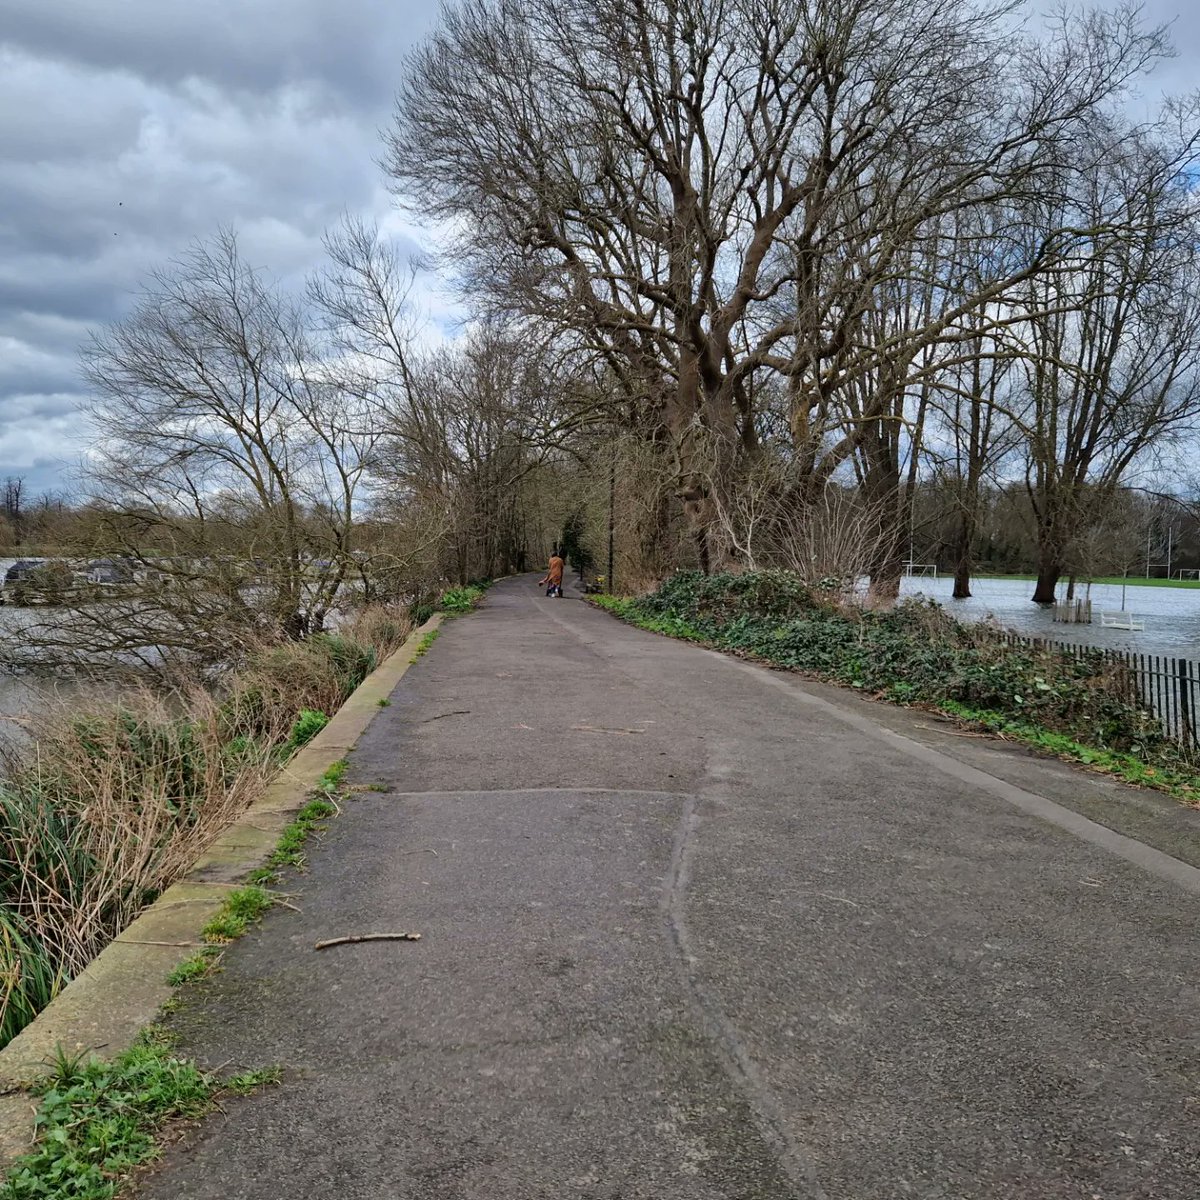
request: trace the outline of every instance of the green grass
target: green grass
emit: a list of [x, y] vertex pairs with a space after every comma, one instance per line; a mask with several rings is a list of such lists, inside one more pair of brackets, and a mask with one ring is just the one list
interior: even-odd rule
[[330, 717], [323, 712], [317, 710], [303, 709], [297, 717], [281, 750], [282, 757], [287, 758], [314, 738], [329, 723]]
[[422, 637], [414, 654], [414, 661], [418, 660], [427, 653], [439, 636], [440, 630], [435, 629], [428, 632]]
[[437, 607], [441, 611], [451, 615], [461, 615], [469, 612], [480, 603], [491, 584], [491, 580], [485, 580], [458, 587], [446, 589], [439, 598]]
[[288, 866], [301, 868], [306, 864], [303, 847], [311, 835], [323, 828], [325, 822], [339, 811], [331, 797], [350, 766], [345, 759], [333, 763], [322, 775], [317, 794], [298, 812], [296, 817], [281, 833], [275, 849], [264, 865], [251, 872], [248, 878], [251, 884], [262, 885], [275, 881], [281, 869]]
[[36, 1121], [37, 1142], [32, 1151], [14, 1161], [0, 1189], [0, 1200], [112, 1200], [123, 1181], [139, 1166], [152, 1160], [159, 1154], [155, 1133], [171, 1120], [199, 1118], [213, 1109], [223, 1093], [244, 1095], [258, 1087], [279, 1081], [280, 1073], [275, 1068], [243, 1073], [223, 1084], [212, 1075], [200, 1071], [193, 1061], [177, 1056], [165, 1041], [150, 1032], [131, 1048], [111, 1061], [98, 1060], [89, 1053], [69, 1057], [60, 1051], [52, 1070], [34, 1089], [40, 1100]]
[[262, 870], [273, 876], [281, 868], [286, 866], [303, 867], [305, 860], [302, 849], [309, 836], [323, 826], [324, 822], [338, 812], [336, 804], [323, 797], [316, 797], [308, 802], [299, 812], [296, 817], [282, 832], [276, 848]]
[[323, 774], [319, 785], [323, 791], [331, 791], [336, 788], [349, 768], [349, 761], [342, 759], [330, 765]]
[[173, 987], [178, 987], [207, 975], [215, 964], [220, 952], [218, 946], [205, 946], [176, 967], [167, 975], [167, 983]]
[[224, 1087], [226, 1091], [241, 1096], [245, 1096], [262, 1087], [279, 1084], [282, 1079], [282, 1069], [278, 1065], [241, 1073], [224, 1080]]
[[683, 640], [706, 644], [710, 641], [705, 635], [684, 619], [671, 614], [649, 614], [643, 611], [635, 600], [604, 595], [589, 597], [593, 604], [642, 629]]
[[6, 974], [0, 978], [0, 1047], [5, 1045], [54, 999], [66, 982], [65, 972], [32, 933], [20, 915], [0, 902], [0, 966]]
[[219, 960], [221, 949], [241, 936], [273, 906], [275, 898], [265, 885], [274, 882], [283, 867], [303, 867], [305, 860], [303, 848], [308, 838], [339, 810], [330, 797], [349, 768], [346, 760], [339, 760], [328, 768], [321, 778], [320, 793], [308, 801], [281, 833], [275, 848], [265, 864], [250, 873], [247, 885], [228, 894], [219, 912], [202, 928], [201, 937], [207, 944], [171, 971], [166, 981], [173, 986], [180, 986], [207, 975]]
[[264, 886], [274, 875], [273, 870], [254, 871], [248, 884], [229, 893], [218, 911], [201, 930], [201, 938], [205, 944], [195, 953], [176, 966], [167, 976], [167, 984], [178, 987], [204, 977], [218, 964], [224, 947], [244, 935], [252, 925], [257, 924], [275, 903], [275, 896]]
[[257, 884], [248, 884], [229, 893], [219, 911], [201, 930], [201, 936], [209, 945], [221, 946], [242, 937], [252, 925], [258, 923], [274, 903], [274, 898], [268, 890]]
[[1118, 778], [1129, 784], [1166, 791], [1180, 798], [1197, 800], [1196, 779], [1188, 773], [1149, 764], [1139, 756], [1085, 745], [1064, 735], [1013, 719], [1002, 713], [974, 709], [949, 700], [937, 706], [938, 710], [966, 724], [1019, 741], [1036, 749], [1063, 759], [1078, 763]]

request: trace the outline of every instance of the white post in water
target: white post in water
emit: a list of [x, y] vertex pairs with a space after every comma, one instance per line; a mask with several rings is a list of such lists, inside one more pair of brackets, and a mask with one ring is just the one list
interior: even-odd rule
[[1124, 572], [1122, 587], [1122, 598], [1121, 611], [1125, 611], [1126, 605], [1126, 591], [1128, 575], [1128, 568], [1126, 568]]

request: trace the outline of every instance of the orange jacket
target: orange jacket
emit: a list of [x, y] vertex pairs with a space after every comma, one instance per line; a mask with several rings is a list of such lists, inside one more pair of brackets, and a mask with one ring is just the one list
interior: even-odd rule
[[539, 585], [550, 584], [561, 585], [564, 573], [565, 563], [561, 557], [554, 555], [549, 562], [549, 568], [547, 574], [543, 579], [539, 581]]

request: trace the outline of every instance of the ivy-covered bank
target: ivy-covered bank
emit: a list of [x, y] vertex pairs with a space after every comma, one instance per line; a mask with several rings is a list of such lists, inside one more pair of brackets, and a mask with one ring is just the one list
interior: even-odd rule
[[1077, 657], [1051, 650], [1011, 645], [989, 627], [958, 623], [933, 602], [909, 601], [883, 612], [845, 603], [836, 592], [810, 589], [788, 572], [738, 574], [679, 573], [648, 596], [632, 599], [596, 597], [596, 603], [623, 619], [651, 631], [696, 642], [857, 689], [884, 700], [933, 708], [967, 722], [1139, 784], [1164, 790], [1190, 803], [1200, 803], [1200, 772], [1182, 748], [1165, 738], [1152, 714], [1132, 700], [1123, 669], [1097, 654]]

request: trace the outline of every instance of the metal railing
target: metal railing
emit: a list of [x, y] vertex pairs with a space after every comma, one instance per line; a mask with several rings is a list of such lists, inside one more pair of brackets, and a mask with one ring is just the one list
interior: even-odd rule
[[1165, 736], [1178, 743], [1193, 755], [1200, 753], [1200, 662], [1188, 659], [1098, 647], [1083, 644], [1005, 633], [1004, 640], [1010, 644], [1052, 651], [1077, 659], [1098, 656], [1108, 663], [1121, 668], [1120, 676], [1126, 683], [1127, 699], [1144, 706], [1159, 722]]

